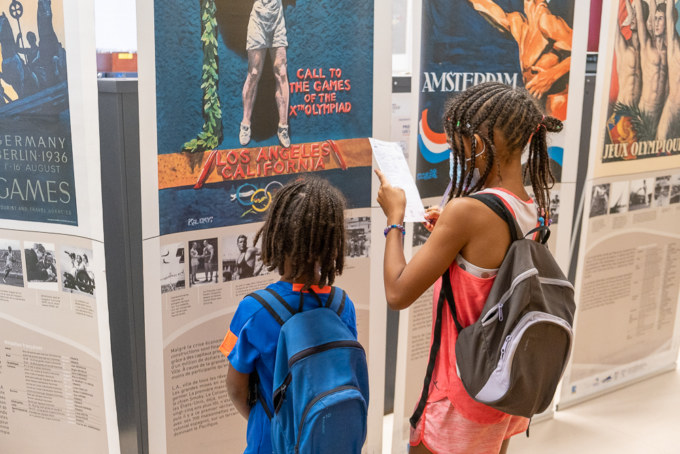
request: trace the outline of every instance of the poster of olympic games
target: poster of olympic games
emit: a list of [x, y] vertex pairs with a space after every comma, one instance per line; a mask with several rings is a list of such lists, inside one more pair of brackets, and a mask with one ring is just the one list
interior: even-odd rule
[[680, 290], [680, 240], [677, 227], [680, 221], [680, 99], [678, 95], [680, 38], [678, 27], [678, 6], [675, 0], [613, 0], [603, 3], [601, 36], [589, 163], [589, 176], [585, 186], [585, 208], [575, 286], [578, 290], [575, 332], [571, 363], [564, 376], [560, 406], [572, 405], [663, 372], [676, 369], [680, 340], [680, 307], [677, 300]]
[[64, 45], [64, 17], [62, 0], [0, 0], [0, 219], [63, 224], [73, 226], [78, 226], [69, 107], [66, 60]]
[[[442, 196], [449, 181], [449, 150], [442, 124], [445, 103], [448, 98], [472, 86], [489, 81], [498, 81], [517, 87], [524, 87], [533, 94], [547, 113], [564, 121], [567, 116], [573, 33], [574, 0], [465, 0], [457, 1], [429, 0], [423, 2], [421, 40], [420, 86], [417, 146], [416, 181], [422, 197]], [[561, 172], [566, 139], [563, 134], [553, 140], [549, 149], [555, 181], [561, 181]]]
[[[326, 179], [343, 193], [347, 202], [347, 263], [335, 284], [351, 293], [357, 316], [358, 337], [370, 359], [369, 373], [382, 381], [384, 341], [374, 333], [384, 333], [384, 299], [371, 297], [371, 261], [369, 251], [372, 239], [371, 218], [372, 151], [368, 137], [381, 134], [379, 107], [374, 101], [374, 79], [380, 79], [388, 89], [391, 74], [375, 64], [387, 52], [374, 52], [375, 47], [389, 48], [389, 40], [376, 41], [374, 30], [385, 26], [387, 2], [283, 0], [158, 0], [137, 3], [140, 41], [140, 135], [142, 146], [141, 169], [149, 178], [142, 180], [145, 271], [145, 321], [149, 446], [152, 452], [182, 453], [197, 449], [204, 453], [244, 452], [246, 424], [229, 398], [226, 388], [227, 360], [219, 350], [239, 302], [246, 295], [277, 280], [279, 275], [263, 266], [261, 244], [253, 242], [277, 191], [285, 184], [309, 172]], [[369, 434], [364, 452], [379, 452], [382, 405], [379, 396], [369, 406]]]
[[319, 172], [343, 191], [351, 207], [366, 207], [370, 205], [371, 154], [368, 139], [372, 133], [373, 49], [373, 3], [348, 0], [333, 1], [283, 0], [204, 0], [192, 3], [176, 0], [156, 0], [154, 4], [156, 72], [156, 89], [160, 234], [166, 234], [261, 221], [275, 191], [298, 173]]
[[606, 74], [610, 74], [608, 95], [602, 104], [608, 106], [606, 125], [601, 132], [604, 136], [601, 146], [601, 153], [596, 163], [595, 177], [630, 172], [635, 172], [680, 166], [680, 47], [680, 29], [678, 25], [678, 6], [674, 0], [665, 1], [653, 0], [616, 0], [612, 25], [609, 30], [613, 51], [607, 62]]

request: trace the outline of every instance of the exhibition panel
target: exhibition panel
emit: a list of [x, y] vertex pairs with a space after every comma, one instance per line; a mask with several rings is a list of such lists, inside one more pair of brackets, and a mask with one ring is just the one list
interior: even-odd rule
[[[680, 132], [677, 115], [679, 103], [677, 78], [680, 72], [674, 57], [680, 48], [680, 38], [673, 18], [678, 18], [674, 1], [658, 6], [654, 15], [662, 20], [649, 32], [641, 14], [634, 13], [644, 9], [642, 0], [604, 2], [603, 7], [593, 121], [580, 252], [576, 282], [578, 303], [572, 364], [565, 377], [560, 406], [570, 405], [658, 373], [675, 368], [680, 344], [678, 297], [680, 290], [680, 237], [677, 226], [680, 219]], [[650, 65], [652, 56], [662, 57], [660, 65]], [[667, 42], [667, 47], [660, 48], [653, 43]]]
[[[551, 190], [552, 225], [549, 245], [563, 270], [568, 270], [575, 182], [579, 151], [577, 138], [580, 133], [584, 78], [588, 5], [570, 0], [532, 3], [515, 0], [450, 2], [434, 0], [424, 0], [414, 17], [414, 60], [413, 103], [418, 109], [413, 114], [411, 150], [418, 150], [410, 156], [417, 184], [426, 206], [443, 206], [447, 199], [444, 194], [451, 179], [449, 155], [450, 147], [443, 129], [443, 116], [447, 99], [468, 88], [490, 80], [528, 89], [544, 111], [564, 122], [564, 130], [549, 143], [550, 167], [556, 183]], [[400, 318], [393, 442], [393, 452], [401, 452], [408, 439], [410, 415], [420, 395], [428, 358], [432, 325], [432, 288]], [[412, 254], [417, 252], [430, 234], [422, 225], [413, 225]], [[540, 17], [549, 25], [542, 29], [529, 27]], [[527, 191], [533, 196], [527, 179]]]
[[0, 219], [0, 259], [3, 265], [0, 287], [0, 342], [3, 354], [0, 360], [0, 452], [44, 453], [56, 449], [77, 453], [120, 453], [113, 378], [104, 254], [97, 106], [93, 13], [93, 4], [58, 0], [0, 1], [0, 46], [2, 50], [2, 73], [0, 83]]
[[[375, 232], [372, 203], [372, 152], [368, 137], [386, 137], [389, 126], [389, 60], [389, 34], [385, 35], [388, 2], [273, 2], [265, 8], [260, 2], [241, 6], [205, 0], [190, 7], [178, 0], [138, 2], [142, 171], [146, 346], [150, 452], [180, 453], [198, 448], [205, 452], [243, 452], [247, 423], [237, 412], [226, 391], [227, 359], [218, 351], [242, 297], [279, 279], [278, 273], [263, 266], [260, 244], [254, 242], [275, 194], [283, 185], [309, 173], [330, 180], [346, 197], [347, 248], [343, 273], [334, 283], [346, 290], [355, 304], [359, 340], [368, 353], [371, 388], [367, 452], [380, 452], [384, 371], [385, 307], [378, 281], [382, 266], [374, 251]], [[272, 18], [276, 30], [271, 37], [258, 21]]]

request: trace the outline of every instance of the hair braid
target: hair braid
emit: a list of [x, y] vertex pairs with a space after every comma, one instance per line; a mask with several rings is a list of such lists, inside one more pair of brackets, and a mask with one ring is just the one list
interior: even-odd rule
[[342, 194], [326, 181], [315, 177], [305, 177], [288, 183], [275, 195], [269, 212], [262, 227], [255, 236], [255, 243], [262, 238], [262, 261], [269, 271], [277, 270], [282, 275], [289, 271], [288, 279], [302, 280], [305, 289], [315, 283], [322, 287], [333, 283], [336, 276], [342, 272], [344, 265], [345, 235], [344, 215], [345, 203]]
[[[483, 188], [495, 164], [500, 169], [500, 162], [496, 147], [496, 134], [501, 134], [509, 153], [521, 153], [528, 144], [528, 157], [524, 172], [529, 175], [538, 208], [547, 216], [550, 211], [550, 190], [555, 183], [551, 170], [546, 136], [548, 132], [559, 132], [562, 128], [562, 122], [554, 117], [543, 116], [536, 100], [524, 89], [516, 89], [499, 82], [487, 82], [470, 88], [448, 101], [444, 118], [444, 129], [451, 147], [454, 177], [459, 173], [463, 176], [463, 181], [455, 181], [448, 198], [463, 196]], [[478, 140], [472, 139], [476, 135], [480, 138], [486, 154], [486, 165], [479, 180], [474, 187], [470, 187], [477, 158]], [[467, 165], [463, 137], [470, 139], [471, 154]]]

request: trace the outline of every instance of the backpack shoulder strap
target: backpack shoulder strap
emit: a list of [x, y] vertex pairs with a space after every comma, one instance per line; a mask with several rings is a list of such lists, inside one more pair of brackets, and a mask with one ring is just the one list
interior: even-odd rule
[[511, 238], [513, 242], [524, 236], [515, 218], [498, 196], [491, 194], [483, 193], [479, 194], [475, 194], [468, 196], [483, 203], [498, 215], [501, 219], [505, 221], [508, 226]]
[[336, 287], [332, 287], [327, 300], [325, 304], [325, 307], [329, 308], [335, 312], [339, 317], [343, 312], [345, 307], [347, 295], [345, 291], [341, 289]]
[[536, 233], [538, 233], [538, 241], [542, 244], [546, 244], [550, 236], [550, 231], [549, 227], [545, 226], [540, 226], [535, 228], [530, 231], [524, 236], [525, 238], [530, 237]]
[[536, 233], [538, 233], [538, 240], [541, 244], [545, 244], [550, 236], [550, 230], [548, 226], [540, 226], [533, 229], [525, 235], [522, 232], [515, 218], [498, 196], [486, 193], [477, 194], [468, 196], [480, 201], [495, 212], [499, 217], [505, 221], [509, 228], [512, 241], [516, 241], [517, 239], [530, 237]]
[[[428, 396], [436, 359], [441, 343], [441, 331], [443, 308], [446, 303], [446, 293], [442, 287], [439, 295], [436, 312], [436, 317], [434, 325], [434, 330], [429, 354], [429, 358], [420, 399], [416, 408], [409, 420], [411, 426], [415, 428], [424, 411]], [[448, 275], [448, 269], [443, 273]]]
[[[253, 298], [259, 302], [281, 326], [296, 312], [277, 292], [269, 288], [258, 290], [246, 295]], [[253, 401], [252, 406], [256, 401], [261, 404], [267, 417], [271, 420], [273, 416], [266, 402], [263, 393], [259, 390], [260, 382], [257, 372], [251, 373], [250, 397]]]
[[248, 403], [251, 408], [259, 402], [263, 409], [267, 417], [271, 420], [273, 416], [272, 413], [267, 404], [263, 394], [260, 390], [260, 382], [259, 375], [256, 370], [250, 374], [249, 379], [249, 395], [248, 397], [249, 401]]
[[261, 289], [247, 295], [255, 299], [264, 307], [281, 326], [293, 315], [297, 312], [276, 292], [268, 287], [264, 289]]

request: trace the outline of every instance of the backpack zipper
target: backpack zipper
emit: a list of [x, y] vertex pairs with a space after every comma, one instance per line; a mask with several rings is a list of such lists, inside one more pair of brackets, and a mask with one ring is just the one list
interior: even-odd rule
[[335, 341], [315, 346], [300, 351], [291, 357], [288, 362], [289, 369], [297, 362], [308, 356], [336, 348], [357, 348], [364, 350], [360, 343], [356, 341], [344, 340], [346, 341]]
[[474, 398], [479, 401], [485, 403], [490, 404], [499, 400], [505, 396], [500, 396], [492, 400], [484, 396], [480, 396], [494, 376], [501, 376], [495, 380], [499, 383], [506, 383], [509, 379], [509, 373], [510, 369], [503, 366], [507, 363], [512, 363], [517, 347], [517, 343], [511, 344], [512, 339], [519, 337], [531, 326], [537, 323], [552, 323], [563, 327], [567, 333], [570, 339], [567, 357], [569, 356], [572, 346], [571, 340], [573, 336], [572, 327], [565, 320], [553, 315], [538, 311], [533, 311], [524, 315], [514, 328], [511, 334], [507, 336], [501, 348], [501, 354], [496, 368], [490, 377], [486, 384]]
[[[536, 268], [532, 268], [518, 275], [513, 281], [509, 290], [505, 292], [496, 305], [484, 315], [482, 322], [482, 326], [486, 326], [492, 322], [496, 318], [501, 322], [504, 320], [503, 309], [504, 305], [510, 297], [515, 288], [522, 281], [539, 273]], [[570, 288], [573, 292], [574, 288], [569, 281], [561, 279], [542, 277], [539, 276], [539, 283], [547, 285], [555, 285]], [[495, 314], [497, 317], [492, 316]]]
[[[556, 316], [542, 312], [537, 311], [533, 311], [526, 314], [506, 338], [501, 350], [501, 356], [499, 360], [499, 367], [501, 367], [501, 360], [502, 360], [511, 340], [516, 337], [520, 337], [529, 327], [537, 323], [545, 322], [555, 324], [563, 327], [567, 332], [571, 340], [572, 334], [572, 327], [564, 320]], [[512, 362], [517, 345], [510, 346], [508, 362]]]
[[512, 335], [508, 335], [505, 340], [502, 346], [501, 351], [500, 359], [499, 361], [504, 359], [502, 358], [504, 358], [507, 346], [512, 338]]
[[285, 394], [292, 380], [292, 376], [290, 370], [295, 363], [309, 356], [337, 348], [356, 348], [364, 351], [363, 347], [358, 341], [352, 341], [347, 340], [343, 341], [335, 341], [302, 350], [289, 359], [288, 366], [289, 371], [283, 382], [278, 388], [274, 390], [273, 397], [274, 407], [275, 413], [278, 413], [285, 397]]
[[567, 280], [561, 279], [543, 277], [539, 277], [540, 284], [544, 284], [562, 286], [567, 287], [573, 290], [574, 290], [572, 283]]
[[305, 420], [312, 407], [319, 401], [324, 398], [332, 394], [351, 389], [361, 392], [357, 387], [349, 385], [343, 385], [345, 386], [340, 386], [327, 391], [317, 396], [311, 401], [307, 405], [302, 415], [298, 429], [297, 442], [296, 440], [295, 453], [297, 454], [299, 453], [302, 430], [303, 429]]
[[517, 286], [523, 281], [533, 276], [538, 274], [538, 270], [535, 268], [531, 268], [516, 276], [512, 282], [510, 287], [501, 297], [496, 305], [484, 315], [482, 322], [482, 326], [485, 326], [492, 322], [495, 318], [489, 314], [496, 314], [499, 322], [503, 322], [504, 318], [502, 309], [505, 303], [511, 296]]

